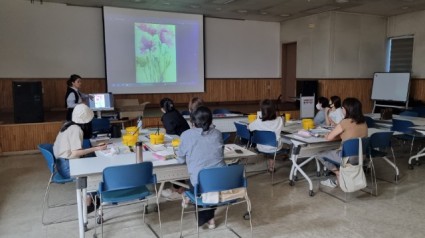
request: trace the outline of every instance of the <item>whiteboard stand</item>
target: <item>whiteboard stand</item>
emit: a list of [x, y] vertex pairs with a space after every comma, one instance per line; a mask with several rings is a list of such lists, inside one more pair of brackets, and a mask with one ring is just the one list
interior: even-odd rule
[[[408, 109], [409, 96], [410, 82], [410, 72], [400, 73], [390, 73], [386, 72], [382, 73], [376, 72], [374, 74], [372, 92], [371, 98], [374, 102], [372, 113], [374, 113], [377, 106], [393, 108]], [[405, 106], [395, 105], [391, 105], [391, 102], [399, 102], [406, 103]], [[377, 104], [376, 101], [385, 101], [389, 104]]]
[[405, 106], [399, 106], [387, 104], [379, 104], [375, 102], [377, 101], [374, 101], [374, 105], [373, 108], [372, 113], [375, 113], [375, 110], [377, 106], [391, 108], [396, 108], [403, 109], [407, 110], [408, 108], [408, 102], [409, 102], [407, 99]]

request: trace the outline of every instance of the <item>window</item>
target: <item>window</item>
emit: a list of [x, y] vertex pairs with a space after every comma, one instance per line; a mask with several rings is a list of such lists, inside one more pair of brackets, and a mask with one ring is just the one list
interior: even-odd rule
[[414, 40], [413, 36], [405, 36], [399, 37], [389, 38], [388, 52], [387, 71], [390, 72], [411, 72], [412, 67], [412, 63], [413, 45]]

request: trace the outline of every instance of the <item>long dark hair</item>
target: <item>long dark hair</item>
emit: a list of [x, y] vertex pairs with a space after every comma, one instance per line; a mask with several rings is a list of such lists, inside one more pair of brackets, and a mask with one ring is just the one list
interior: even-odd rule
[[163, 108], [165, 112], [169, 112], [175, 110], [174, 104], [172, 100], [169, 98], [163, 98], [160, 102], [160, 107]]
[[62, 132], [66, 131], [69, 127], [73, 125], [78, 125], [82, 130], [83, 128], [81, 127], [85, 124], [78, 124], [72, 121], [68, 121], [64, 123], [60, 130], [60, 132]]
[[261, 114], [262, 118], [261, 116], [262, 121], [274, 120], [277, 116], [276, 115], [276, 109], [275, 105], [272, 100], [268, 99], [267, 99], [260, 101]]
[[341, 107], [341, 100], [339, 96], [333, 96], [331, 97], [330, 98], [330, 103], [333, 104], [334, 108], [336, 109]]
[[362, 111], [362, 105], [360, 101], [356, 98], [347, 98], [343, 101], [342, 106], [346, 112], [346, 116], [344, 117], [352, 120], [356, 122], [356, 124], [360, 124], [365, 123], [365, 119], [363, 114]]
[[191, 114], [191, 120], [196, 128], [202, 128], [203, 131], [207, 131], [209, 130], [212, 123], [212, 113], [210, 109], [204, 106], [200, 106], [192, 113]]
[[67, 86], [71, 87], [73, 82], [74, 82], [78, 79], [82, 79], [81, 78], [80, 76], [76, 74], [72, 74], [68, 80], [67, 81]]

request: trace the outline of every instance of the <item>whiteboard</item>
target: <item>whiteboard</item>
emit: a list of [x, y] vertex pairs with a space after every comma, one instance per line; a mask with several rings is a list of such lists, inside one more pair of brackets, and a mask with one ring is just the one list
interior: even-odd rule
[[372, 93], [371, 99], [376, 100], [395, 101], [406, 102], [408, 99], [409, 93], [410, 77], [410, 73], [375, 73], [374, 75]]

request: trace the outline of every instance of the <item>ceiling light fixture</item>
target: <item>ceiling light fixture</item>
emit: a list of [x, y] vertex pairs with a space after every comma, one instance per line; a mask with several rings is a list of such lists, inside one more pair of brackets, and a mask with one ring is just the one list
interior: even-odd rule
[[243, 13], [242, 14], [249, 12], [247, 10], [241, 9], [236, 11], [239, 13]]
[[281, 14], [278, 16], [285, 17], [289, 17], [291, 15], [289, 14]]

